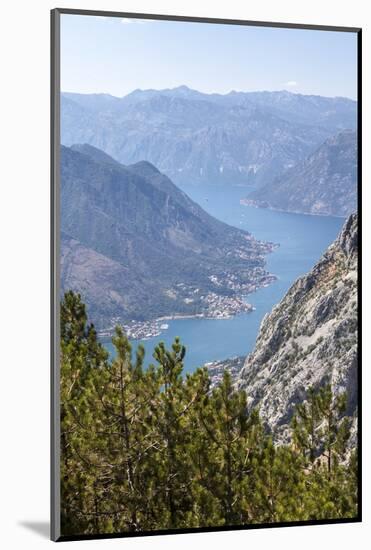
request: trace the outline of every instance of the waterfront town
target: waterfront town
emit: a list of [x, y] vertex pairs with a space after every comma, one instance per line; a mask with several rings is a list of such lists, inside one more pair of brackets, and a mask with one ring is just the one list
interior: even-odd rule
[[[243, 297], [231, 296], [222, 296], [212, 292], [200, 297], [202, 306], [198, 313], [190, 315], [173, 315], [146, 321], [142, 321], [132, 320], [128, 322], [122, 320], [119, 316], [112, 319], [109, 327], [98, 332], [99, 336], [102, 340], [110, 338], [114, 332], [115, 326], [120, 325], [122, 326], [129, 339], [136, 340], [146, 340], [158, 336], [169, 327], [167, 321], [177, 319], [195, 318], [216, 319], [228, 319], [238, 314], [250, 312], [254, 310], [253, 306], [249, 303], [245, 301]], [[189, 304], [190, 298], [185, 298]]]
[[232, 378], [236, 378], [238, 374], [241, 370], [244, 364], [245, 357], [237, 356], [224, 360], [208, 362], [204, 366], [208, 369], [211, 382], [210, 389], [212, 389], [218, 385], [222, 380], [224, 371], [227, 370], [231, 374]]

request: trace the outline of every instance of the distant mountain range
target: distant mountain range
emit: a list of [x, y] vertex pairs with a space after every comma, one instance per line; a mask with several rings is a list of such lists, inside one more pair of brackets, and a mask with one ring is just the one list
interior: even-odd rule
[[292, 212], [327, 215], [348, 216], [357, 209], [357, 139], [355, 131], [347, 130], [339, 133], [328, 139], [313, 153], [300, 163], [276, 178], [270, 183], [251, 193], [244, 203], [269, 208]]
[[145, 160], [151, 162], [176, 183], [182, 186], [205, 183], [218, 184], [263, 185], [269, 183], [279, 174], [303, 160], [337, 131], [356, 128], [356, 102], [345, 98], [330, 98], [289, 93], [285, 91], [273, 92], [231, 92], [227, 94], [206, 94], [181, 86], [175, 89], [157, 90], [137, 90], [126, 96], [119, 98], [104, 94], [89, 94], [62, 93], [61, 102], [61, 139], [63, 144], [70, 146], [75, 143], [88, 143], [101, 149], [119, 161], [126, 164]]
[[116, 322], [124, 322], [132, 319], [145, 320], [168, 315], [193, 315], [222, 316], [246, 307], [239, 296], [273, 279], [265, 270], [264, 255], [273, 249], [273, 245], [255, 240], [249, 233], [227, 225], [210, 216], [149, 162], [141, 162], [128, 166], [123, 166], [105, 153], [89, 145], [77, 145], [70, 148], [62, 146], [61, 155], [61, 271], [62, 290], [70, 289], [81, 293], [89, 308], [89, 314], [99, 328], [106, 328]]
[[296, 281], [284, 297], [262, 321], [255, 348], [247, 358], [237, 380], [238, 386], [246, 390], [250, 408], [258, 407], [261, 415], [277, 439], [286, 439], [290, 422], [296, 405], [304, 400], [307, 390], [312, 386], [317, 389], [330, 382], [335, 394], [347, 391], [348, 403], [346, 413], [353, 418], [352, 443], [355, 447], [357, 412], [357, 371], [358, 367], [357, 336], [358, 319], [357, 314], [358, 218], [353, 213], [346, 222], [339, 236], [309, 273]]

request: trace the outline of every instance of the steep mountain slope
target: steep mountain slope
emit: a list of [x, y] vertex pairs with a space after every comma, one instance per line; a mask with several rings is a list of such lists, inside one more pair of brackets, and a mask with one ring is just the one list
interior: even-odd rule
[[186, 314], [216, 315], [241, 310], [247, 307], [238, 296], [273, 279], [264, 269], [264, 255], [272, 249], [273, 244], [257, 241], [248, 233], [219, 222], [204, 211], [153, 166], [146, 161], [125, 167], [104, 153], [89, 145], [79, 145], [72, 148], [61, 147], [61, 164], [62, 288], [81, 292], [91, 311], [95, 312], [94, 320], [100, 328], [112, 324], [112, 318], [145, 320], [165, 315]]
[[61, 274], [62, 286], [65, 291], [71, 289], [79, 292], [87, 300], [91, 319], [101, 328], [109, 328], [113, 323], [115, 318], [123, 315], [127, 317], [134, 316], [138, 308], [138, 303], [151, 303], [151, 291], [156, 292], [155, 285], [151, 285], [151, 281], [144, 281], [137, 277], [133, 276], [128, 267], [90, 248], [83, 245], [77, 240], [62, 232], [61, 239]]
[[247, 358], [238, 379], [237, 385], [246, 390], [250, 407], [259, 407], [263, 418], [276, 437], [284, 439], [295, 405], [303, 400], [309, 387], [317, 387], [330, 381], [335, 392], [347, 391], [349, 403], [347, 413], [355, 418], [357, 403], [357, 240], [357, 214], [351, 214], [338, 238], [328, 249], [310, 273], [296, 281], [282, 300], [262, 322], [255, 349]]
[[258, 92], [252, 93], [232, 92], [228, 94], [204, 94], [183, 86], [170, 90], [137, 90], [122, 98], [117, 98], [104, 94], [87, 95], [68, 93], [62, 94], [61, 109], [61, 138], [63, 144], [88, 143], [99, 148], [125, 164], [146, 160], [152, 163], [175, 182], [182, 185], [209, 183], [244, 184], [265, 184], [280, 173], [306, 157], [328, 137], [343, 128], [354, 128], [356, 123], [356, 102], [342, 98], [325, 98], [280, 92]]
[[330, 138], [304, 161], [276, 178], [273, 182], [251, 193], [244, 203], [287, 211], [324, 215], [347, 216], [357, 208], [357, 140], [356, 133], [352, 131], [343, 131]]

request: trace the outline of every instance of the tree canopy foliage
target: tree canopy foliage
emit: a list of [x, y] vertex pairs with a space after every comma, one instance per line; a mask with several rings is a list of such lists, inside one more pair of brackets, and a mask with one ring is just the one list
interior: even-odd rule
[[143, 368], [144, 350], [140, 345], [133, 355], [131, 344], [119, 326], [112, 340], [116, 353], [113, 359], [99, 342], [93, 325], [88, 324], [85, 307], [79, 295], [67, 291], [61, 305], [61, 517], [63, 535], [110, 533], [283, 522], [355, 517], [357, 513], [357, 459], [355, 451], [349, 454], [350, 424], [344, 415], [346, 395], [334, 396], [329, 386], [309, 391], [305, 402], [299, 404], [293, 419], [291, 444], [277, 445], [264, 427], [257, 410], [248, 413], [245, 391], [236, 391], [230, 375], [225, 371], [221, 384], [211, 391], [207, 368], [201, 368], [183, 377], [183, 362], [186, 350], [177, 337], [169, 350], [162, 342], [154, 349], [152, 366]]

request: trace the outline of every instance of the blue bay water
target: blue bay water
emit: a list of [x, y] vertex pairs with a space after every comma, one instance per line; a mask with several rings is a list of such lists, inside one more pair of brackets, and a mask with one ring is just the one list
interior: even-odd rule
[[[152, 362], [153, 347], [162, 341], [169, 347], [176, 336], [180, 337], [187, 350], [185, 361], [185, 371], [190, 372], [209, 361], [224, 359], [240, 355], [246, 355], [253, 349], [262, 318], [278, 303], [295, 280], [310, 270], [328, 246], [337, 236], [344, 222], [342, 218], [314, 216], [284, 213], [244, 206], [239, 202], [247, 193], [246, 188], [232, 186], [227, 188], [206, 186], [200, 188], [195, 186], [186, 189], [187, 194], [213, 216], [229, 224], [249, 231], [258, 239], [271, 241], [280, 244], [279, 248], [267, 256], [267, 270], [277, 276], [278, 280], [269, 286], [249, 295], [246, 300], [256, 308], [252, 313], [244, 313], [227, 320], [199, 319], [179, 319], [165, 322], [170, 326], [161, 335], [141, 342], [146, 350], [146, 363]], [[139, 341], [133, 340], [133, 350]], [[112, 346], [108, 343], [107, 348], [112, 352]]]

